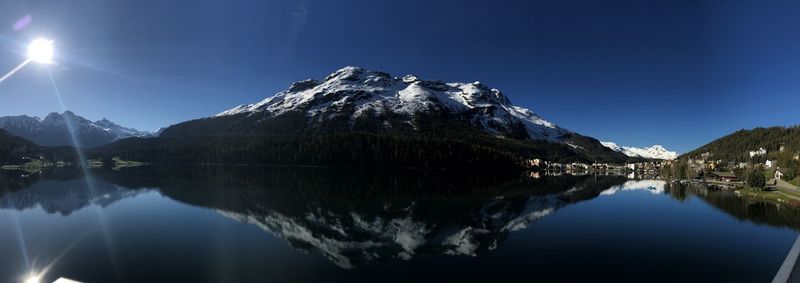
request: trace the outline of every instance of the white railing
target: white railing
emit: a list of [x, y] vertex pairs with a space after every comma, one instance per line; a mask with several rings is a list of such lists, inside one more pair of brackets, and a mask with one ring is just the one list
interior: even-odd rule
[[800, 283], [800, 266], [797, 261], [800, 254], [800, 235], [792, 247], [787, 256], [773, 280], [772, 283], [784, 283], [788, 282], [795, 283], [795, 282]]

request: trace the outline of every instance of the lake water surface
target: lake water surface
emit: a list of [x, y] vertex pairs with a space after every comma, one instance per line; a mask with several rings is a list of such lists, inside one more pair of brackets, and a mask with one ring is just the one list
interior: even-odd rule
[[633, 180], [618, 176], [569, 176], [491, 175], [469, 172], [257, 167], [186, 167], [139, 167], [120, 170], [62, 170], [22, 177], [20, 173], [6, 171], [0, 180], [0, 282], [21, 282], [29, 272], [42, 273], [44, 283], [63, 277], [86, 282], [321, 282], [500, 281], [597, 281], [766, 282], [772, 279], [797, 237], [800, 226], [800, 213], [790, 208], [739, 199], [734, 194], [668, 184], [658, 180]]

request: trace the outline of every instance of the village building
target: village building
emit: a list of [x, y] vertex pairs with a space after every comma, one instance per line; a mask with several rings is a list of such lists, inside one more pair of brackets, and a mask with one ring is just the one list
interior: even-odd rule
[[538, 159], [533, 159], [527, 160], [527, 165], [530, 167], [540, 167], [541, 163], [541, 160], [537, 158]]
[[752, 158], [755, 156], [762, 156], [767, 154], [767, 153], [766, 149], [762, 148], [759, 148], [759, 150], [749, 152], [749, 156]]
[[582, 163], [571, 163], [566, 166], [567, 169], [572, 170], [586, 170], [590, 167], [586, 164]]
[[780, 168], [777, 168], [774, 173], [773, 176], [773, 177], [775, 180], [779, 180], [782, 179], [785, 174], [781, 170]]
[[766, 160], [765, 162], [765, 166], [766, 168], [770, 168], [774, 165], [775, 161], [770, 160]]
[[727, 172], [722, 172], [715, 171], [708, 173], [706, 176], [711, 179], [717, 181], [731, 182], [732, 181], [738, 181], [738, 177], [733, 173]]

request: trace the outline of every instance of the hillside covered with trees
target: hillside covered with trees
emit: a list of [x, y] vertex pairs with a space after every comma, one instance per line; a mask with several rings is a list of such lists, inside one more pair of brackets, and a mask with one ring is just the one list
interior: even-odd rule
[[534, 158], [564, 162], [588, 162], [598, 160], [608, 162], [625, 162], [614, 152], [607, 154], [587, 150], [587, 154], [581, 155], [568, 145], [560, 143], [507, 139], [469, 132], [440, 135], [398, 135], [357, 132], [308, 135], [251, 135], [197, 136], [181, 138], [135, 138], [123, 140], [89, 151], [90, 158], [107, 159], [118, 157], [127, 160], [158, 163], [199, 163], [346, 166], [422, 167], [427, 168], [484, 168], [488, 169], [519, 168], [526, 160]]
[[[697, 157], [704, 153], [708, 152], [714, 159], [737, 162], [748, 162], [752, 160], [748, 152], [764, 148], [769, 153], [765, 156], [761, 156], [762, 159], [781, 159], [781, 157], [791, 159], [796, 151], [800, 150], [800, 126], [794, 126], [792, 127], [781, 127], [757, 128], [750, 130], [740, 130], [711, 142], [694, 150], [682, 155], [681, 158], [693, 157]], [[784, 156], [777, 154], [782, 146], [784, 146]]]
[[10, 134], [4, 130], [0, 129], [0, 165], [13, 164], [21, 164], [23, 157], [30, 157], [41, 153], [41, 148], [32, 142]]
[[771, 179], [776, 169], [783, 173], [783, 179], [797, 184], [797, 176], [800, 171], [800, 126], [786, 127], [757, 128], [750, 130], [740, 130], [721, 138], [680, 156], [674, 163], [665, 170], [664, 175], [668, 177], [683, 178], [692, 178], [709, 171], [733, 172], [740, 180], [750, 182], [757, 175], [766, 175]]
[[72, 147], [63, 146], [59, 147], [42, 147], [26, 139], [12, 135], [4, 130], [0, 129], [0, 166], [7, 165], [21, 165], [35, 160], [49, 162], [77, 163], [77, 157], [76, 150]]

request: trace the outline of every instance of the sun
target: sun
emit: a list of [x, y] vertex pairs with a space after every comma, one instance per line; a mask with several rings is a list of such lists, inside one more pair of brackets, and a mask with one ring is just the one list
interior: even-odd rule
[[34, 62], [47, 64], [52, 63], [53, 51], [53, 42], [54, 41], [40, 38], [35, 40], [28, 46], [27, 55], [29, 60]]
[[30, 275], [26, 278], [25, 283], [40, 283], [40, 279], [38, 275]]

